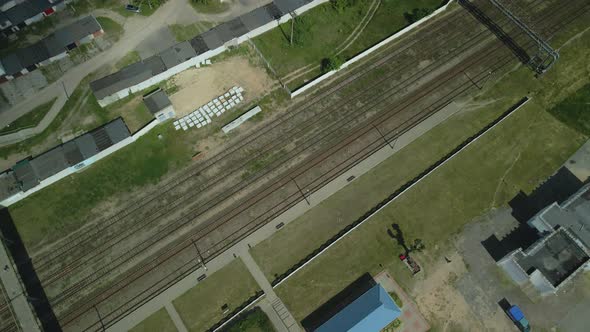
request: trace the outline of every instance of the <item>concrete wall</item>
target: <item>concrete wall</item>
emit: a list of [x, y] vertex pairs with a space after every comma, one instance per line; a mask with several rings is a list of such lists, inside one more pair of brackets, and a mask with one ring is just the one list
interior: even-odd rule
[[132, 143], [147, 133], [160, 123], [156, 120], [153, 121], [131, 136], [117, 143], [93, 156], [50, 177], [40, 182], [40, 184], [25, 192], [20, 192], [0, 202], [0, 205], [7, 207], [54, 183], [74, 173], [82, 171], [92, 164], [119, 150]]
[[305, 92], [329, 78], [339, 71], [346, 68], [364, 58], [383, 46], [401, 37], [421, 25], [430, 20], [437, 15], [445, 11], [453, 1], [449, 1], [446, 5], [438, 9], [429, 15], [403, 29], [364, 51], [347, 61], [341, 66], [339, 70], [329, 72], [313, 80], [307, 84], [296, 90], [291, 93], [291, 99]]
[[556, 288], [547, 280], [539, 270], [535, 270], [530, 276], [530, 281], [539, 292], [542, 296], [545, 296], [553, 294], [556, 292]]

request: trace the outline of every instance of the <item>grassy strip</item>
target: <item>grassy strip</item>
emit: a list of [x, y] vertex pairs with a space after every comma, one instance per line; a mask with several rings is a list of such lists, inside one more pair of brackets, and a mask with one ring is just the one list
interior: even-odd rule
[[249, 311], [244, 315], [236, 319], [225, 328], [221, 330], [224, 332], [239, 332], [248, 331], [252, 332], [256, 331], [263, 332], [272, 332], [276, 331], [270, 320], [266, 314], [259, 307], [255, 307], [255, 308]]
[[189, 25], [175, 24], [169, 25], [170, 30], [174, 34], [176, 41], [180, 42], [188, 40], [193, 38], [214, 26], [214, 24], [209, 22], [197, 22], [199, 23], [187, 24]]
[[586, 135], [590, 135], [590, 114], [589, 110], [590, 100], [590, 84], [586, 85], [586, 86], [567, 98], [555, 107], [550, 110], [550, 113], [554, 115], [558, 119], [574, 129]]
[[[333, 56], [341, 44], [349, 37], [366, 14], [371, 5], [371, 1], [357, 1], [342, 9], [338, 10], [330, 3], [321, 5], [299, 16], [294, 27], [295, 35], [299, 41], [294, 46], [290, 44], [291, 28], [291, 22], [285, 23], [253, 40], [277, 72], [279, 76], [283, 76], [297, 69], [308, 65], [319, 66], [322, 60]], [[339, 56], [348, 61], [348, 59], [405, 27], [409, 24], [404, 14], [416, 8], [423, 8], [434, 9], [441, 5], [440, 0], [407, 0], [395, 1], [383, 1], [371, 20], [356, 40], [349, 45]], [[313, 78], [321, 74], [318, 70], [309, 73], [295, 81], [292, 88], [296, 88], [305, 81]]]
[[173, 301], [174, 305], [182, 319], [185, 325], [189, 331], [204, 331], [216, 323], [225, 316], [221, 308], [224, 304], [228, 304], [228, 310], [232, 310], [240, 305], [259, 290], [258, 286], [241, 259], [237, 259], [214, 273], [185, 293]]
[[111, 19], [107, 17], [102, 17], [100, 16], [96, 18], [102, 27], [105, 33], [109, 38], [118, 39], [124, 32], [124, 30], [122, 26], [118, 23]]
[[138, 51], [133, 50], [128, 53], [115, 64], [116, 69], [121, 69], [131, 64], [141, 61], [141, 58]]
[[54, 99], [33, 109], [32, 111], [20, 117], [0, 130], [0, 134], [4, 135], [5, 134], [12, 133], [23, 129], [37, 126], [49, 111], [57, 98]]
[[215, 13], [220, 13], [224, 12], [228, 10], [230, 6], [227, 2], [223, 2], [219, 0], [189, 0], [190, 3], [197, 12], [202, 13], [206, 13], [210, 14]]
[[155, 313], [151, 315], [147, 318], [131, 329], [130, 332], [148, 332], [152, 331], [165, 332], [176, 332], [177, 328], [164, 307]]
[[[559, 166], [586, 140], [586, 136], [569, 128], [552, 116], [547, 110], [554, 107], [561, 109], [560, 102], [588, 82], [590, 69], [584, 57], [590, 47], [590, 32], [561, 49], [562, 59], [542, 80], [534, 79], [528, 69], [522, 68], [487, 90], [475, 100], [482, 107], [458, 114], [432, 130], [274, 235], [253, 249], [253, 255], [267, 276], [272, 279], [275, 273], [281, 273], [333, 235], [345, 225], [357, 218], [397, 187], [415, 176], [423, 169], [487, 123], [523, 95], [533, 96], [533, 101], [400, 198], [277, 288], [277, 292], [298, 320], [304, 317], [364, 272], [376, 273], [387, 268], [403, 286], [410, 287], [412, 282], [408, 272], [396, 256], [402, 249], [386, 234], [392, 223], [398, 223], [408, 239], [421, 238], [428, 247], [421, 259], [427, 265], [448, 243], [449, 239], [471, 220], [494, 207], [503, 205], [521, 190], [530, 192]], [[575, 76], [571, 72], [574, 68], [578, 71]]]

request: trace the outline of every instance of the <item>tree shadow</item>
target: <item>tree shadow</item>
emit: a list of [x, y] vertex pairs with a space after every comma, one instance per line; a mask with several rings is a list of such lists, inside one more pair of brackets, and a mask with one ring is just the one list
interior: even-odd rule
[[386, 230], [389, 236], [397, 241], [398, 245], [402, 247], [404, 251], [404, 255], [409, 255], [410, 251], [409, 247], [407, 245], [402, 231], [398, 223], [394, 223], [390, 226], [392, 226], [393, 231], [390, 229]]

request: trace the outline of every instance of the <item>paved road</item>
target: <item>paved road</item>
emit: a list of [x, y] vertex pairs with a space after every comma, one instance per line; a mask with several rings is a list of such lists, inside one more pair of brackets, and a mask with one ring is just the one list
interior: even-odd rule
[[32, 332], [41, 331], [31, 307], [28, 303], [25, 291], [22, 286], [10, 260], [4, 244], [0, 242], [0, 278], [9, 298], [8, 302], [12, 307], [23, 331], [30, 331]]
[[67, 100], [66, 93], [71, 94], [84, 77], [104, 66], [117, 61], [131, 51], [136, 49], [140, 43], [151, 35], [171, 24], [177, 23], [177, 18], [182, 17], [186, 21], [186, 14], [178, 13], [194, 12], [194, 20], [225, 21], [242, 14], [271, 1], [269, 0], [242, 0], [234, 5], [226, 12], [219, 14], [211, 14], [195, 13], [186, 0], [170, 0], [149, 17], [133, 16], [126, 20], [124, 26], [125, 31], [121, 39], [108, 50], [77, 66], [67, 71], [61, 78], [49, 85], [39, 92], [0, 114], [0, 127], [3, 127], [42, 104], [48, 102], [57, 97], [56, 102], [45, 117], [37, 127], [9, 135], [0, 136], [0, 146], [3, 146], [16, 143], [41, 132], [47, 127], [59, 112]]

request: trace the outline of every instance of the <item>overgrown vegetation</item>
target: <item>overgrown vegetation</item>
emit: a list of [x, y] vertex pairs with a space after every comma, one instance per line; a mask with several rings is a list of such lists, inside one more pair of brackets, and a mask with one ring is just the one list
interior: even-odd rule
[[222, 329], [223, 332], [242, 332], [246, 331], [269, 332], [274, 332], [275, 330], [270, 320], [266, 314], [258, 307], [253, 308], [255, 309], [250, 310], [243, 315], [237, 318], [227, 327]]
[[404, 16], [408, 23], [410, 24], [414, 23], [427, 16], [431, 14], [434, 11], [430, 8], [415, 8], [411, 11], [407, 12], [404, 13]]
[[344, 61], [341, 57], [337, 56], [331, 56], [331, 57], [323, 59], [321, 63], [321, 71], [324, 73], [340, 69], [340, 68], [344, 62]]
[[355, 6], [358, 0], [330, 0], [330, 2], [334, 9], [335, 9], [339, 12], [343, 12], [347, 8]]
[[0, 130], [0, 135], [3, 135], [16, 132], [20, 130], [37, 126], [49, 111], [54, 103], [56, 99], [56, 97], [49, 102], [43, 104], [35, 108], [28, 113], [20, 117]]
[[588, 84], [583, 87], [552, 108], [551, 108], [549, 112], [558, 119], [570, 127], [585, 135], [590, 135], [590, 84]]

